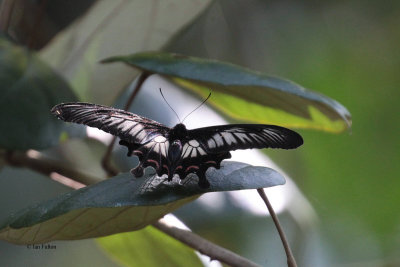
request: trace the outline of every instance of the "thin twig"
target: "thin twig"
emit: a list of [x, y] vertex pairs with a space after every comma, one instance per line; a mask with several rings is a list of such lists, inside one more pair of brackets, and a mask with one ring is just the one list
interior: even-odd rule
[[70, 179], [77, 182], [76, 184], [69, 186], [72, 188], [78, 188], [83, 186], [81, 185], [88, 185], [94, 183], [99, 180], [94, 177], [89, 176], [73, 169], [65, 166], [65, 163], [56, 161], [45, 157], [39, 151], [33, 150], [29, 150], [25, 152], [14, 151], [12, 152], [6, 152], [4, 158], [7, 163], [12, 166], [29, 168], [35, 171], [43, 174], [50, 177], [53, 177], [53, 173], [57, 173]]
[[218, 260], [230, 266], [237, 267], [259, 267], [259, 265], [247, 259], [213, 243], [189, 231], [180, 229], [174, 226], [167, 225], [166, 223], [160, 220], [153, 224], [154, 227], [163, 232], [178, 240], [203, 254], [207, 255], [213, 260]]
[[41, 0], [39, 4], [39, 10], [36, 14], [33, 25], [32, 26], [30, 30], [29, 37], [27, 42], [27, 46], [29, 49], [33, 49], [35, 47], [37, 39], [37, 33], [41, 30], [40, 25], [42, 22], [45, 11], [45, 9], [47, 5], [48, 0]]
[[8, 33], [8, 30], [13, 12], [14, 7], [15, 5], [15, 1], [13, 0], [4, 0], [1, 2], [0, 9], [0, 32], [4, 33]]
[[285, 251], [287, 257], [287, 261], [288, 267], [297, 267], [297, 265], [295, 259], [291, 250], [288, 242], [281, 226], [279, 222], [279, 220], [274, 211], [265, 193], [263, 188], [258, 188], [257, 191], [263, 200], [266, 205], [271, 216], [277, 229]]
[[[115, 144], [117, 137], [113, 135], [113, 138], [108, 146], [106, 151], [102, 159], [101, 164], [103, 168], [107, 173], [110, 177], [114, 176], [118, 174], [118, 170], [113, 166], [111, 165], [110, 160], [113, 148]], [[128, 110], [136, 97], [142, 86], [144, 82], [151, 74], [145, 71], [146, 72], [142, 72], [138, 78], [136, 85], [132, 93], [126, 103], [124, 107], [124, 110]]]

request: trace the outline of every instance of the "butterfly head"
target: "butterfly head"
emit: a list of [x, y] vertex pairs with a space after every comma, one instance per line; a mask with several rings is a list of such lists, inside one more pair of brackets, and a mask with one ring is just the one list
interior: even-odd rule
[[186, 138], [187, 134], [187, 130], [185, 125], [181, 123], [179, 123], [174, 126], [169, 133], [169, 140], [173, 141], [174, 140], [178, 140], [176, 139], [182, 140]]

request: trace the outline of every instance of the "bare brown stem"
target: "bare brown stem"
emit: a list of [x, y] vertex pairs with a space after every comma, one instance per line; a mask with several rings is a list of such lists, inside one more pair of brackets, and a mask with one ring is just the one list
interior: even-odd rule
[[48, 0], [41, 0], [39, 4], [39, 10], [35, 18], [34, 23], [30, 31], [29, 37], [27, 42], [27, 46], [30, 50], [31, 49], [35, 46], [37, 36], [37, 32], [42, 29], [40, 29], [40, 25], [42, 22], [45, 10]]
[[[101, 164], [103, 168], [107, 173], [110, 177], [117, 175], [119, 171], [113, 166], [111, 164], [110, 160], [113, 148], [115, 144], [117, 138], [118, 137], [114, 136], [107, 148], [107, 149], [102, 159]], [[124, 110], [128, 110], [136, 97], [140, 89], [144, 82], [151, 74], [147, 72], [142, 72], [138, 78], [136, 85], [132, 93], [126, 103], [124, 107]]]
[[288, 267], [297, 267], [297, 263], [296, 262], [285, 235], [283, 230], [279, 222], [279, 220], [274, 211], [272, 206], [269, 201], [265, 193], [263, 188], [258, 188], [257, 191], [264, 202], [265, 203], [277, 229], [284, 248], [287, 257], [287, 261]]
[[[60, 162], [44, 157], [39, 151], [33, 150], [29, 150], [25, 152], [14, 151], [12, 152], [6, 152], [4, 158], [7, 163], [12, 166], [28, 168], [53, 178], [55, 172], [63, 176], [68, 177], [72, 177], [68, 183], [62, 183], [74, 189], [82, 187], [82, 185], [88, 185], [96, 182], [98, 180], [95, 178], [79, 172], [71, 168], [66, 167], [64, 163]], [[74, 184], [73, 182], [77, 182]]]
[[178, 240], [203, 254], [207, 255], [213, 260], [218, 260], [230, 266], [237, 267], [259, 267], [259, 265], [247, 259], [213, 243], [189, 231], [180, 229], [174, 226], [171, 226], [160, 220], [153, 224], [154, 227], [163, 232]]
[[15, 4], [15, 0], [4, 0], [1, 2], [0, 9], [0, 31], [4, 33], [7, 33], [10, 23], [13, 11], [14, 6]]

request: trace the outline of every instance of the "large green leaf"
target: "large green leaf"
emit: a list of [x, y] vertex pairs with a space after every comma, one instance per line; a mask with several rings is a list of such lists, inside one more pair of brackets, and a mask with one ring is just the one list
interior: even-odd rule
[[97, 1], [88, 11], [85, 15], [56, 36], [40, 53], [45, 61], [59, 71], [69, 81], [79, 98], [84, 101], [110, 105], [118, 94], [133, 80], [137, 73], [133, 73], [131, 69], [125, 66], [117, 66], [111, 67], [98, 64], [100, 59], [119, 53], [129, 53], [141, 51], [145, 48], [155, 50], [161, 49], [173, 36], [206, 9], [212, 0], [192, 1], [172, 0], [154, 1], [132, 0], [127, 1], [116, 0], [112, 1]]
[[[97, 240], [101, 247], [116, 260], [126, 266], [134, 267], [149, 266], [162, 266], [166, 267], [185, 266], [203, 266], [194, 251], [179, 241], [163, 233], [151, 226], [145, 228], [138, 231], [113, 235], [105, 237], [99, 238]], [[157, 253], [156, 257], [153, 256]]]
[[284, 184], [285, 180], [279, 173], [271, 169], [263, 167], [255, 167], [242, 163], [228, 161], [223, 164], [220, 170], [210, 169], [207, 176], [211, 185], [209, 189], [201, 189], [197, 184], [197, 178], [194, 174], [186, 178], [182, 184], [178, 181], [170, 183], [152, 174], [148, 174], [144, 177], [139, 179], [133, 178], [130, 173], [121, 174], [111, 179], [63, 195], [54, 199], [30, 207], [10, 216], [6, 221], [0, 224], [0, 239], [19, 244], [43, 243], [55, 240], [65, 240], [80, 239], [103, 236], [121, 232], [136, 230], [140, 229], [184, 204], [193, 200], [201, 194], [208, 192], [263, 188]]
[[23, 150], [31, 148], [40, 149], [48, 147], [57, 143], [62, 130], [66, 128], [66, 124], [59, 121], [51, 115], [50, 110], [53, 106], [61, 102], [71, 101], [75, 101], [76, 99], [66, 82], [47, 66], [38, 59], [35, 55], [23, 48], [14, 45], [4, 39], [0, 38], [0, 82], [1, 86], [0, 95], [0, 147], [8, 149], [18, 149]]
[[231, 64], [212, 60], [159, 52], [146, 52], [125, 56], [118, 56], [105, 59], [102, 63], [117, 62], [123, 62], [141, 70], [162, 75], [178, 85], [206, 98], [210, 88], [214, 93], [209, 101], [216, 108], [233, 118], [258, 123], [278, 124], [291, 127], [319, 129], [334, 132], [342, 131], [351, 126], [351, 117], [346, 108], [334, 100], [322, 95], [308, 90], [288, 80], [267, 75]]

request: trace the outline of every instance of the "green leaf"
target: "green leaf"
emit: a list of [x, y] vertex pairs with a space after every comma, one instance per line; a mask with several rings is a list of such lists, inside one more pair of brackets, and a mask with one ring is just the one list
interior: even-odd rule
[[118, 56], [105, 59], [102, 63], [117, 62], [123, 62], [141, 70], [162, 75], [174, 83], [205, 98], [211, 89], [213, 94], [209, 101], [214, 107], [235, 119], [258, 123], [278, 124], [287, 127], [310, 128], [335, 132], [340, 132], [351, 126], [351, 117], [346, 108], [334, 100], [320, 94], [307, 90], [299, 85], [287, 80], [267, 75], [228, 63], [211, 60], [159, 52], [145, 52], [126, 56]]
[[133, 0], [131, 1], [98, 1], [90, 8], [86, 14], [55, 37], [50, 44], [41, 51], [42, 58], [56, 69], [68, 80], [81, 101], [111, 105], [120, 92], [133, 80], [137, 73], [133, 73], [131, 69], [125, 66], [106, 67], [98, 63], [102, 58], [119, 53], [130, 53], [140, 51], [144, 48], [157, 50], [165, 46], [176, 33], [188, 24], [207, 8], [212, 1], [208, 0], [196, 1], [187, 1], [165, 0], [156, 2], [150, 1]]
[[10, 216], [6, 221], [0, 224], [0, 239], [19, 244], [45, 243], [54, 240], [70, 240], [96, 237], [140, 229], [155, 221], [164, 215], [195, 199], [200, 195], [207, 192], [225, 191], [262, 188], [284, 184], [285, 180], [277, 171], [264, 167], [255, 167], [243, 163], [226, 161], [220, 170], [210, 169], [207, 173], [207, 177], [211, 185], [209, 189], [201, 189], [197, 184], [197, 177], [193, 175], [188, 176], [180, 185], [180, 181], [170, 182], [153, 174], [147, 174], [142, 178], [135, 178], [129, 173], [123, 173], [111, 179], [63, 195], [54, 199], [30, 207]]
[[55, 105], [61, 102], [76, 101], [76, 98], [64, 80], [38, 59], [35, 55], [21, 47], [16, 46], [0, 37], [0, 82], [1, 86], [0, 97], [0, 147], [8, 149], [16, 149], [23, 150], [32, 148], [37, 149], [42, 149], [58, 143], [59, 137], [62, 131], [66, 128], [66, 124], [59, 121], [50, 113], [50, 109]]
[[147, 226], [147, 227], [138, 231], [108, 236], [109, 237], [98, 238], [97, 241], [102, 248], [115, 260], [125, 266], [135, 267], [148, 266], [162, 266], [166, 267], [185, 266], [203, 266], [198, 257], [193, 250], [175, 239], [163, 233], [151, 226]]

